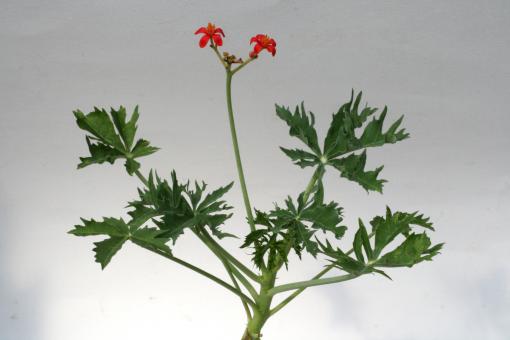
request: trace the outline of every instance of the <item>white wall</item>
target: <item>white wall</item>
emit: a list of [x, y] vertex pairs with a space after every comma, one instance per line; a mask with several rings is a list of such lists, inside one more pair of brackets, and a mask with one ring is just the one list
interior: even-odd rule
[[[404, 211], [422, 210], [435, 221], [434, 241], [447, 243], [443, 253], [432, 263], [391, 271], [393, 282], [374, 275], [343, 284], [310, 289], [266, 325], [264, 339], [416, 340], [507, 339], [510, 332], [509, 208], [510, 200], [510, 115], [507, 108], [510, 95], [510, 6], [508, 1], [143, 1], [54, 1], [2, 0], [0, 7], [0, 340], [239, 339], [244, 326], [243, 311], [238, 299], [199, 276], [133, 246], [125, 246], [103, 273], [93, 260], [92, 241], [65, 234], [81, 217], [124, 216], [126, 202], [136, 197], [137, 180], [124, 175], [123, 165], [91, 167], [77, 172], [78, 157], [87, 153], [82, 132], [75, 127], [72, 109], [90, 110], [94, 106], [141, 105], [140, 133], [163, 150], [143, 161], [144, 171], [152, 167], [167, 175], [174, 167], [181, 177], [204, 179], [214, 188], [236, 178], [225, 113], [223, 73], [210, 51], [198, 49], [195, 29], [213, 20], [226, 31], [225, 49], [246, 56], [250, 36], [257, 33], [271, 33], [279, 43], [276, 58], [265, 55], [236, 76], [234, 92], [240, 142], [254, 206], [265, 208], [304, 187], [309, 173], [293, 167], [276, 146], [296, 146], [274, 114], [274, 102], [292, 106], [303, 100], [317, 116], [319, 133], [325, 133], [332, 112], [349, 97], [351, 88], [364, 90], [366, 100], [373, 106], [390, 105], [390, 120], [406, 113], [404, 124], [412, 134], [411, 140], [369, 152], [369, 166], [386, 165], [381, 176], [388, 180], [384, 195], [366, 194], [360, 188], [333, 175], [327, 175], [327, 198], [338, 200], [345, 208], [346, 220], [353, 226], [358, 216], [366, 219], [383, 212], [385, 204]], [[221, 274], [220, 265], [192, 237], [183, 237], [174, 252]], [[323, 266], [308, 258], [294, 262], [280, 280], [306, 279]], [[238, 209], [225, 230], [242, 234], [245, 230], [241, 194], [237, 185], [227, 197]], [[232, 241], [229, 247], [243, 256]]]

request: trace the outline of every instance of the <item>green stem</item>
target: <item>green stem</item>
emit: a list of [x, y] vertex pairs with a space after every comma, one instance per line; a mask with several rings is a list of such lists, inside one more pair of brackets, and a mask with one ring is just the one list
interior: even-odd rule
[[228, 68], [226, 74], [226, 94], [228, 114], [231, 133], [233, 147], [234, 149], [235, 159], [244, 202], [245, 207], [248, 221], [251, 231], [255, 230], [254, 218], [253, 217], [252, 210], [249, 198], [244, 174], [241, 159], [237, 136], [234, 119], [234, 115], [232, 106], [231, 85], [232, 78], [233, 74]]
[[216, 242], [206, 230], [203, 230], [203, 235], [211, 245], [219, 251], [225, 258], [228, 261], [233, 265], [237, 267], [242, 272], [248, 276], [251, 279], [256, 282], [260, 282], [260, 276], [256, 274], [247, 267], [233, 256], [219, 244]]
[[[239, 291], [241, 291], [241, 289], [233, 273], [232, 272], [230, 265], [226, 260], [222, 259], [220, 259], [224, 266], [235, 288]], [[242, 299], [241, 298], [242, 305], [245, 310], [248, 321], [252, 318], [251, 312], [247, 303], [247, 302]]]
[[[240, 281], [244, 283], [246, 280], [242, 274], [237, 271], [218, 251], [211, 247], [211, 246], [197, 230], [192, 229], [196, 236], [218, 257], [224, 266], [232, 282], [237, 290], [242, 291], [237, 281], [236, 276], [238, 277]], [[251, 318], [251, 313], [249, 308], [246, 302], [241, 298], [242, 303], [247, 315], [247, 319], [250, 320]], [[255, 292], [254, 288], [252, 292]], [[253, 294], [251, 296], [255, 298]], [[203, 229], [202, 231], [206, 233]]]
[[270, 307], [272, 300], [272, 296], [268, 293], [275, 283], [276, 277], [276, 273], [267, 271], [263, 273], [259, 296], [256, 300], [257, 307], [253, 311], [253, 315], [252, 319], [248, 323], [247, 328], [243, 339], [247, 339], [254, 340], [262, 338], [261, 332], [262, 328], [270, 315]]
[[247, 328], [246, 328], [241, 339], [242, 340], [252, 340], [252, 339]]
[[[297, 290], [290, 295], [279, 304], [271, 310], [270, 314], [271, 316], [273, 315], [284, 307], [304, 291], [307, 287], [302, 287]], [[329, 265], [324, 269], [313, 277], [312, 280], [319, 279], [332, 269], [335, 267], [332, 263], [331, 265]], [[350, 250], [346, 252], [346, 255], [351, 255], [354, 251], [353, 247]], [[369, 238], [371, 238], [376, 234], [373, 232], [369, 234]]]
[[314, 286], [330, 284], [335, 283], [342, 282], [353, 279], [360, 275], [348, 274], [345, 275], [335, 276], [334, 277], [314, 279], [306, 281], [295, 282], [274, 287], [268, 291], [268, 295], [275, 295], [287, 291], [297, 289], [302, 289]]
[[213, 50], [217, 56], [220, 62], [227, 70], [228, 66], [224, 60], [221, 56], [216, 45], [213, 44], [209, 46], [213, 49]]
[[[234, 267], [229, 265], [229, 269], [233, 275], [239, 279], [239, 280], [245, 287], [249, 292], [252, 297], [256, 300], [258, 298], [258, 294], [254, 288], [244, 276]], [[205, 237], [204, 235], [197, 232], [195, 232], [195, 233], [199, 239], [201, 239], [204, 244], [222, 261], [226, 261], [226, 260], [218, 250], [213, 246], [210, 243]], [[202, 232], [204, 231], [203, 229]]]
[[136, 169], [135, 174], [146, 187], [148, 187], [148, 182], [144, 175], [138, 170], [137, 171]]
[[143, 246], [143, 245], [138, 244], [148, 250], [153, 252], [166, 258], [181, 265], [198, 273], [206, 277], [222, 286], [238, 296], [244, 301], [250, 305], [255, 308], [256, 304], [247, 296], [243, 293], [221, 279], [206, 271], [189, 263], [166, 252], [161, 250]]
[[[272, 309], [270, 313], [271, 316], [278, 312], [280, 310], [284, 307], [294, 299], [308, 287], [303, 287], [298, 289]], [[328, 265], [328, 266], [312, 278], [312, 280], [314, 279], [318, 279], [335, 267], [332, 265]]]
[[233, 74], [231, 75], [233, 75], [243, 68], [248, 64], [257, 58], [251, 58], [241, 64], [237, 67], [233, 69], [231, 73]]
[[307, 205], [306, 204], [308, 200], [310, 194], [314, 187], [316, 183], [316, 182], [320, 180], [324, 174], [324, 170], [322, 167], [318, 167], [315, 171], [306, 188], [303, 195], [303, 204]]
[[249, 292], [252, 297], [256, 300], [258, 297], [258, 295], [255, 289], [250, 283], [235, 267], [230, 264], [229, 265], [229, 266], [232, 272], [239, 280], [245, 287]]

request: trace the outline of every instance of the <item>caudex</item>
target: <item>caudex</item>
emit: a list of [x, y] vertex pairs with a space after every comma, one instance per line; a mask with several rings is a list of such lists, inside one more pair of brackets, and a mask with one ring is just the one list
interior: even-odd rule
[[[425, 232], [434, 230], [428, 218], [417, 212], [395, 212], [386, 207], [386, 213], [369, 220], [370, 228], [360, 219], [350, 249], [342, 250], [335, 243], [344, 236], [347, 228], [343, 223], [342, 208], [335, 201], [325, 202], [323, 178], [326, 171], [332, 171], [370, 191], [382, 192], [385, 180], [378, 178], [383, 166], [370, 170], [365, 169], [367, 149], [401, 141], [410, 136], [401, 126], [403, 116], [384, 129], [387, 107], [378, 113], [378, 109], [366, 106], [361, 107], [362, 93], [355, 94], [333, 114], [330, 126], [321, 144], [316, 130], [314, 113], [306, 111], [303, 103], [292, 110], [286, 106], [276, 105], [276, 115], [288, 125], [290, 135], [302, 141], [302, 148], [290, 149], [281, 147], [282, 152], [301, 168], [313, 168], [313, 173], [306, 187], [296, 199], [289, 197], [269, 211], [255, 210], [251, 204], [243, 168], [234, 119], [231, 90], [233, 77], [245, 67], [258, 59], [261, 52], [266, 51], [275, 57], [276, 41], [267, 35], [257, 34], [249, 40], [253, 48], [245, 60], [219, 50], [225, 36], [222, 29], [210, 23], [194, 32], [201, 36], [199, 43], [200, 48], [208, 46], [216, 56], [226, 75], [226, 102], [235, 161], [246, 214], [247, 230], [240, 243], [241, 248], [249, 249], [253, 265], [245, 264], [220, 244], [225, 237], [239, 237], [232, 234], [242, 232], [240, 226], [231, 229], [229, 234], [220, 228], [231, 216], [231, 207], [221, 197], [233, 187], [233, 183], [208, 192], [205, 183], [181, 181], [173, 170], [168, 180], [162, 178], [152, 169], [146, 177], [142, 172], [138, 159], [158, 151], [147, 140], [135, 138], [139, 115], [137, 106], [128, 120], [125, 108], [107, 110], [96, 108], [86, 115], [79, 110], [74, 111], [78, 127], [87, 132], [86, 141], [91, 155], [82, 158], [78, 168], [122, 160], [129, 175], [137, 176], [141, 183], [137, 199], [129, 202], [129, 219], [108, 217], [101, 220], [85, 219], [68, 233], [79, 236], [106, 236], [105, 240], [94, 243], [95, 260], [104, 268], [127, 240], [200, 274], [238, 296], [246, 314], [247, 321], [242, 340], [261, 339], [263, 327], [267, 321], [309, 287], [343, 282], [374, 273], [390, 278], [383, 270], [394, 267], [411, 267], [418, 263], [430, 260], [440, 252], [442, 244], [433, 245]], [[222, 278], [176, 256], [171, 248], [184, 232], [191, 233], [215, 255], [224, 266], [227, 278]], [[311, 279], [288, 283], [277, 283], [277, 272], [289, 266], [289, 255], [292, 251], [300, 258], [306, 253], [318, 259], [325, 259], [328, 264]], [[275, 296], [287, 292], [286, 297], [274, 303]]]

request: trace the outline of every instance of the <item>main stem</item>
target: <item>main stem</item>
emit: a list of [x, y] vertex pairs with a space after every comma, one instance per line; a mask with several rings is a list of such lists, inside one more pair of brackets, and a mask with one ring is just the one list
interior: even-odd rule
[[243, 335], [242, 340], [258, 340], [262, 338], [261, 330], [267, 320], [270, 316], [270, 309], [273, 296], [268, 292], [274, 287], [276, 278], [276, 272], [266, 270], [262, 273], [259, 295], [255, 301], [256, 305], [253, 309], [253, 315], [251, 319], [248, 323], [244, 334]]
[[249, 198], [245, 179], [243, 170], [237, 136], [232, 105], [231, 86], [232, 79], [233, 73], [228, 67], [226, 70], [226, 94], [228, 114], [231, 134], [234, 151], [237, 170], [241, 187], [245, 207], [248, 221], [251, 231], [255, 230], [254, 218], [253, 217], [252, 210]]

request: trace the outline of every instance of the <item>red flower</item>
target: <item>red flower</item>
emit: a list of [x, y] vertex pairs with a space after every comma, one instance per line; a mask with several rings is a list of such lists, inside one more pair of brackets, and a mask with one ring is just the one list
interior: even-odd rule
[[199, 42], [199, 46], [202, 48], [206, 46], [210, 39], [211, 40], [212, 40], [214, 44], [218, 46], [222, 46], [223, 41], [222, 40], [222, 36], [225, 37], [225, 35], [222, 29], [218, 27], [211, 23], [208, 23], [207, 27], [200, 27], [195, 33], [195, 35], [199, 34], [203, 34]]
[[269, 52], [274, 56], [276, 52], [276, 44], [275, 40], [271, 38], [267, 35], [261, 34], [259, 34], [251, 38], [250, 43], [251, 44], [256, 43], [252, 52], [250, 52], [250, 57], [255, 58], [253, 57], [257, 57], [260, 52], [265, 49]]

